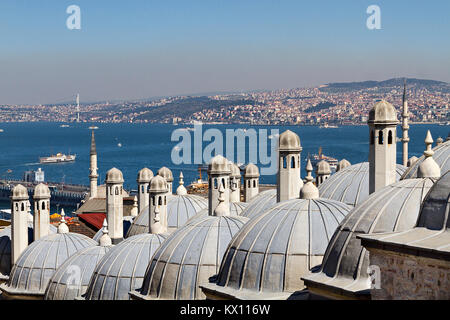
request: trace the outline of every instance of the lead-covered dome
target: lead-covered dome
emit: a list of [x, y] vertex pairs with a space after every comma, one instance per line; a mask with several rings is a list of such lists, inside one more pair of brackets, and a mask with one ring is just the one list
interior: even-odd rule
[[231, 172], [230, 176], [236, 178], [240, 178], [241, 176], [240, 168], [235, 164], [234, 163], [230, 163], [230, 172]]
[[137, 181], [139, 183], [148, 183], [152, 179], [154, 175], [152, 171], [149, 169], [145, 167], [138, 172]]
[[[7, 226], [7, 227], [0, 231], [0, 282], [8, 280], [11, 270], [11, 226]], [[32, 219], [28, 221], [28, 244], [31, 244], [34, 240], [34, 234], [33, 230], [34, 228], [33, 221]], [[49, 232], [52, 234], [57, 232], [57, 228], [51, 224], [49, 227]], [[31, 218], [34, 217], [30, 215]]]
[[168, 190], [168, 186], [165, 178], [159, 175], [155, 176], [151, 179], [149, 187], [149, 192], [167, 192]]
[[370, 109], [368, 123], [372, 123], [377, 124], [377, 123], [384, 124], [394, 124], [398, 123], [396, 112], [396, 111], [393, 105], [388, 102], [384, 100], [380, 100], [382, 101], [377, 102], [371, 110]]
[[149, 299], [180, 299], [189, 300], [205, 298], [199, 287], [200, 284], [208, 282], [210, 277], [217, 274], [223, 255], [230, 241], [247, 220], [247, 218], [226, 216], [209, 216], [204, 218], [191, 221], [168, 237], [154, 255], [147, 269], [142, 289], [136, 292], [138, 298]]
[[106, 174], [106, 178], [105, 182], [108, 183], [123, 183], [124, 181], [122, 172], [119, 169], [115, 168], [111, 168]]
[[[167, 210], [168, 231], [171, 232], [182, 226], [191, 218], [201, 211], [208, 208], [208, 202], [205, 198], [195, 195], [175, 195], [169, 198], [168, 197]], [[149, 232], [149, 216], [148, 205], [142, 211], [134, 220], [125, 236], [130, 237], [135, 235]]]
[[164, 166], [157, 171], [157, 175], [158, 175], [164, 178], [168, 182], [172, 182], [174, 180], [172, 171], [168, 168]]
[[260, 176], [258, 167], [254, 164], [253, 163], [249, 163], [245, 168], [244, 178], [256, 178]]
[[285, 130], [279, 137], [279, 151], [301, 151], [302, 149], [300, 140], [299, 136], [295, 133], [289, 130]]
[[12, 191], [11, 199], [16, 200], [25, 200], [29, 199], [28, 192], [27, 188], [20, 184], [19, 184], [15, 186]]
[[250, 202], [247, 205], [245, 209], [241, 212], [241, 216], [246, 217], [250, 219], [264, 212], [270, 208], [277, 204], [277, 189], [270, 189], [259, 193], [259, 194], [252, 198]]
[[423, 199], [433, 185], [436, 180], [431, 178], [403, 180], [385, 187], [370, 195], [367, 200], [360, 204], [349, 213], [336, 230], [327, 248], [321, 268], [317, 273], [312, 273], [304, 277], [305, 283], [310, 291], [318, 290], [336, 294], [354, 298], [364, 293], [370, 286], [367, 271], [369, 264], [368, 252], [361, 245], [361, 241], [355, 237], [361, 234], [381, 233], [408, 230], [415, 226]]
[[[439, 165], [442, 175], [447, 172], [450, 168], [450, 141], [445, 141], [447, 142], [441, 144], [437, 146], [432, 149], [434, 151], [433, 158], [435, 162]], [[402, 175], [401, 179], [408, 179], [417, 178], [420, 164], [426, 159], [425, 155], [423, 155], [411, 165]]]
[[146, 268], [151, 258], [157, 249], [165, 239], [167, 235], [144, 233], [126, 239], [107, 252], [97, 265], [89, 284], [84, 298], [87, 300], [130, 300], [129, 292], [141, 287]]
[[221, 155], [216, 155], [216, 156], [212, 158], [210, 163], [208, 166], [208, 174], [212, 173], [213, 174], [231, 174], [231, 170], [229, 164], [230, 163], [226, 158]]
[[316, 174], [321, 175], [330, 175], [331, 173], [331, 169], [329, 163], [325, 160], [321, 160], [317, 165], [316, 170]]
[[80, 250], [89, 247], [95, 246], [98, 243], [84, 235], [76, 233], [61, 233], [57, 233], [49, 235], [31, 243], [22, 253], [14, 265], [7, 283], [1, 286], [1, 291], [8, 296], [14, 296], [43, 297], [46, 288], [52, 275], [68, 258]]
[[334, 231], [342, 220], [351, 209], [351, 207], [336, 201], [318, 198], [316, 199], [295, 199], [284, 201], [252, 219], [236, 234], [227, 249], [218, 275], [216, 284], [207, 286], [209, 288], [237, 298], [242, 298], [246, 295], [253, 299], [258, 299], [258, 294], [264, 298], [272, 298], [271, 294], [278, 296], [282, 293], [286, 293], [285, 299], [292, 293], [303, 288], [303, 284], [300, 278], [313, 267], [321, 263], [327, 245]]
[[98, 263], [103, 257], [113, 246], [94, 246], [92, 247], [84, 248], [73, 255], [62, 264], [56, 271], [51, 278], [47, 287], [44, 298], [46, 300], [73, 300], [86, 292], [90, 279], [94, 272], [94, 270]]
[[[349, 205], [355, 206], [368, 198], [369, 194], [369, 162], [363, 162], [347, 167], [332, 175], [327, 179], [318, 187], [321, 198], [331, 199], [345, 203]], [[407, 168], [397, 163], [396, 168], [396, 181], [398, 181]]]
[[47, 185], [41, 183], [37, 185], [34, 190], [33, 198], [37, 200], [38, 199], [46, 199], [51, 197], [50, 191]]

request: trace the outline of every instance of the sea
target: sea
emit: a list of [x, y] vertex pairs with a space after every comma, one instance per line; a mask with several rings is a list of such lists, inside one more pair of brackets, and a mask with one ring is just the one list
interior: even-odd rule
[[[175, 164], [172, 158], [172, 153], [177, 150], [180, 139], [170, 139], [174, 133], [185, 127], [193, 127], [189, 125], [116, 123], [68, 123], [69, 127], [61, 127], [62, 123], [47, 122], [22, 123], [0, 123], [0, 151], [0, 178], [5, 179], [22, 179], [24, 172], [41, 168], [44, 172], [46, 181], [70, 184], [89, 184], [89, 158], [91, 135], [90, 126], [96, 126], [95, 135], [98, 158], [99, 184], [104, 184], [106, 171], [115, 166], [123, 172], [125, 182], [124, 187], [128, 190], [136, 189], [137, 171], [146, 166], [155, 173], [161, 166], [168, 166], [174, 173], [174, 191], [178, 185], [178, 176], [182, 170], [186, 186], [198, 178], [198, 163], [185, 163]], [[302, 177], [306, 174], [304, 170], [308, 154], [317, 154], [320, 146], [324, 154], [340, 160], [344, 158], [354, 164], [368, 160], [369, 147], [368, 140], [369, 131], [367, 125], [353, 126], [343, 126], [336, 128], [322, 128], [315, 126], [252, 126], [246, 125], [206, 124], [202, 126], [203, 135], [211, 129], [219, 130], [223, 135], [223, 145], [226, 145], [226, 132], [238, 129], [254, 129], [258, 135], [267, 129], [267, 136], [276, 137], [276, 129], [280, 133], [288, 129], [298, 134], [301, 140], [302, 149]], [[412, 124], [410, 128], [409, 156], [421, 156], [425, 148], [424, 140], [427, 130], [431, 131], [434, 141], [440, 136], [445, 139], [449, 133], [449, 126], [429, 124]], [[71, 163], [51, 164], [39, 164], [39, 157], [48, 156], [58, 152], [76, 154], [76, 161]], [[276, 175], [261, 175], [260, 182], [266, 184], [276, 184]], [[194, 162], [194, 131], [184, 130], [184, 134], [192, 136], [192, 154], [190, 162]], [[401, 163], [401, 142], [397, 142], [397, 162]], [[212, 142], [203, 140], [201, 148], [204, 149]], [[8, 203], [1, 203], [0, 208], [9, 208]], [[248, 153], [251, 147], [246, 147], [247, 156], [245, 162], [249, 162]], [[397, 130], [397, 136], [401, 137], [401, 126]], [[206, 171], [202, 177], [206, 179]]]

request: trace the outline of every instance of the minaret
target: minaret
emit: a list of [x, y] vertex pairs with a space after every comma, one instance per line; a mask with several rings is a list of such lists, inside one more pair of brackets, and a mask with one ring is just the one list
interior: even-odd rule
[[22, 185], [19, 184], [14, 187], [12, 191], [11, 202], [11, 265], [13, 265], [17, 260], [21, 253], [25, 250], [28, 245], [28, 206], [29, 198], [27, 189]]
[[106, 185], [107, 218], [109, 229], [111, 239], [113, 244], [117, 244], [123, 240], [123, 175], [121, 171], [116, 168], [112, 168], [107, 172], [105, 181]]
[[251, 163], [250, 163], [246, 166], [244, 174], [244, 202], [248, 202], [253, 198], [259, 193], [259, 176], [260, 176], [258, 167], [255, 165]]
[[240, 197], [241, 181], [241, 176], [239, 167], [235, 164], [231, 162], [230, 163], [230, 168], [231, 172], [230, 177], [230, 202], [233, 203], [239, 202], [241, 201]]
[[166, 179], [166, 181], [168, 185], [168, 195], [172, 195], [173, 189], [173, 180], [174, 180], [172, 171], [168, 168], [164, 166], [157, 171], [157, 175], [159, 175]]
[[438, 179], [441, 175], [441, 170], [439, 166], [432, 157], [434, 153], [432, 149], [432, 145], [433, 141], [430, 131], [428, 129], [425, 141], [426, 146], [426, 150], [424, 152], [425, 159], [419, 166], [417, 174], [418, 178], [434, 178]]
[[90, 172], [89, 176], [90, 184], [90, 199], [98, 197], [97, 196], [97, 182], [98, 176], [97, 169], [98, 171], [97, 164], [97, 153], [94, 132], [92, 129], [91, 138], [90, 159]]
[[369, 128], [369, 190], [370, 194], [396, 181], [396, 127], [398, 123], [396, 112], [393, 105], [383, 100], [381, 100], [374, 105], [369, 114], [369, 118], [368, 122]]
[[152, 171], [151, 170], [147, 168], [142, 168], [138, 173], [137, 179], [138, 189], [138, 209], [139, 213], [147, 207], [149, 203], [149, 195], [148, 190], [149, 184], [154, 175]]
[[308, 160], [306, 168], [307, 174], [307, 175], [305, 179], [306, 181], [300, 192], [300, 199], [315, 199], [319, 198], [319, 191], [317, 187], [313, 184], [314, 179], [311, 174], [313, 170], [312, 164], [311, 163], [309, 159]]
[[33, 197], [34, 203], [34, 241], [46, 236], [49, 234], [50, 218], [50, 191], [46, 184], [40, 183], [35, 188]]
[[99, 240], [99, 245], [103, 247], [111, 246], [112, 245], [112, 241], [108, 234], [109, 232], [107, 226], [107, 219], [105, 218], [103, 222], [102, 235]]
[[214, 209], [218, 206], [219, 202], [219, 189], [222, 184], [224, 191], [224, 200], [227, 205], [229, 205], [229, 198], [230, 194], [229, 189], [229, 181], [231, 173], [228, 160], [221, 155], [218, 155], [212, 158], [208, 167], [209, 185], [209, 198], [208, 196], [209, 204], [208, 211], [209, 215], [213, 215]]
[[156, 234], [167, 233], [168, 228], [167, 213], [167, 197], [168, 185], [165, 179], [158, 175], [151, 179], [149, 190], [150, 199], [149, 210], [149, 233]]
[[300, 157], [302, 149], [299, 136], [288, 129], [279, 136], [279, 157], [278, 164], [277, 187], [277, 202], [298, 198], [303, 184], [300, 173], [301, 172]]
[[187, 195], [187, 191], [185, 187], [184, 188], [184, 184], [183, 175], [181, 171], [180, 170], [179, 181], [179, 185], [176, 191], [176, 194], [179, 195]]
[[321, 185], [324, 181], [330, 177], [331, 173], [331, 169], [329, 164], [326, 160], [322, 160], [317, 164], [316, 171], [316, 183], [317, 187]]
[[219, 203], [215, 209], [212, 215], [215, 216], [219, 217], [224, 216], [230, 216], [229, 203], [226, 203], [226, 198], [224, 194], [225, 192], [225, 188], [221, 185], [220, 184], [219, 191], [218, 189], [219, 193], [218, 201]]
[[408, 105], [406, 95], [406, 80], [405, 78], [404, 83], [403, 100], [402, 121], [402, 126], [403, 136], [401, 140], [402, 142], [402, 162], [403, 166], [407, 166], [408, 160], [408, 143], [410, 139], [408, 135], [408, 131], [409, 127], [408, 122], [409, 116], [408, 109]]

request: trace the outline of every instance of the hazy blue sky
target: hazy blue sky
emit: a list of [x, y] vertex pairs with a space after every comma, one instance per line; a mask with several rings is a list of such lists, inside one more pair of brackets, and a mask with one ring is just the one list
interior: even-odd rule
[[[303, 87], [338, 81], [381, 80], [393, 77], [405, 76], [450, 81], [450, 1], [374, 0], [317, 1], [285, 0], [197, 0], [124, 1], [88, 0], [76, 1], [54, 0], [0, 0], [0, 103], [45, 103], [58, 102], [79, 92], [83, 101], [147, 97], [217, 91], [230, 91]], [[66, 25], [66, 9], [71, 3], [81, 7], [81, 30], [67, 30]], [[381, 30], [366, 29], [367, 7], [375, 3], [381, 7]]]

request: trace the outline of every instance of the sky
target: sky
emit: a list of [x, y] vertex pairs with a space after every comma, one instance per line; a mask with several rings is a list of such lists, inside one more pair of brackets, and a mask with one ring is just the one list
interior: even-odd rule
[[[78, 92], [83, 102], [143, 98], [174, 95], [306, 87], [332, 82], [383, 80], [395, 77], [411, 77], [438, 80], [450, 82], [450, 1], [380, 0], [311, 1], [291, 0], [134, 0], [130, 1], [92, 0], [69, 1], [63, 0], [0, 0], [0, 104], [43, 104], [65, 102]], [[65, 23], [70, 14], [65, 12], [69, 5], [78, 5], [81, 11], [81, 30], [69, 30]], [[369, 30], [366, 25], [367, 9], [371, 5], [379, 5], [381, 12], [381, 29]]]

